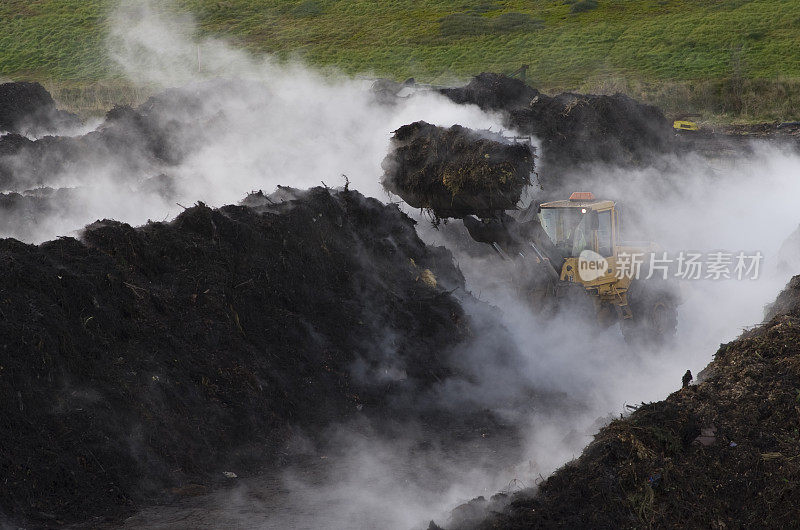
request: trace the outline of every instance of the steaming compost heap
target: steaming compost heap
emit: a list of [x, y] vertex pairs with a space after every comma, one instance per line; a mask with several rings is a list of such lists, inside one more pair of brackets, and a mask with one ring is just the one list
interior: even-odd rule
[[[475, 326], [449, 291], [465, 284], [447, 251], [422, 244], [411, 221], [396, 209], [352, 192], [318, 188], [305, 192], [284, 188], [274, 195], [252, 194], [241, 205], [212, 209], [198, 203], [168, 223], [151, 223], [139, 228], [106, 219], [87, 227], [80, 239], [62, 238], [35, 247], [12, 239], [0, 240], [0, 414], [1, 518], [52, 526], [99, 516], [119, 516], [139, 503], [228, 469], [252, 469], [272, 460], [297, 429], [319, 434], [327, 424], [354, 418], [433, 414], [430, 403], [418, 403], [434, 385], [459, 375], [453, 349], [473, 334]], [[797, 390], [800, 386], [796, 344], [800, 336], [800, 279], [796, 278], [773, 307], [770, 322], [721, 348], [705, 379], [604, 428], [580, 459], [546, 480], [536, 497], [519, 497], [506, 511], [483, 522], [486, 527], [571, 526], [607, 527], [749, 525], [788, 526], [797, 498]], [[675, 148], [670, 127], [658, 110], [621, 96], [544, 95], [522, 83], [497, 74], [482, 74], [465, 87], [442, 91], [451, 100], [506, 112], [509, 126], [542, 140], [546, 189], [554, 192], [569, 169], [592, 163], [637, 164]], [[136, 108], [117, 107], [97, 130], [81, 137], [53, 136], [33, 140], [17, 133], [0, 136], [0, 187], [20, 191], [46, 182], [65, 167], [80, 175], [100, 160], [121, 159], [120, 179], [136, 180], [184, 159], [200, 131], [215, 130], [214, 114], [200, 113], [204, 95], [185, 90], [167, 92]], [[443, 129], [419, 121], [395, 131], [393, 150], [385, 165], [384, 185], [407, 201], [443, 217], [514, 207], [530, 178], [534, 155], [528, 147], [457, 127]], [[17, 84], [0, 92], [0, 129], [18, 133], [53, 130], [69, 122], [40, 87]], [[68, 189], [1, 194], [2, 222], [35, 223], [37, 216], [81, 207], [80, 197]], [[427, 423], [449, 432], [466, 414], [461, 410], [437, 416]], [[155, 177], [148, 185], [169, 197], [170, 178]], [[225, 85], [222, 98], [236, 99], [237, 83]]]
[[[39, 186], [50, 185], [54, 176], [65, 173], [81, 176], [93, 173], [99, 164], [112, 163], [121, 170], [114, 177], [134, 184], [143, 170], [152, 170], [154, 175], [159, 167], [177, 165], [199, 145], [199, 138], [203, 131], [216, 126], [218, 117], [208, 116], [202, 112], [203, 101], [215, 93], [233, 98], [247, 84], [219, 81], [188, 89], [172, 89], [151, 97], [138, 107], [118, 106], [108, 111], [103, 122], [95, 130], [79, 136], [51, 135], [31, 139], [19, 133], [0, 135], [0, 190], [21, 191]], [[49, 104], [42, 110], [28, 112], [27, 117], [50, 116]], [[10, 112], [0, 100], [0, 114]], [[50, 94], [43, 92], [51, 102]]]
[[385, 171], [382, 180], [383, 186], [413, 207], [427, 209], [438, 217], [457, 217], [515, 208], [525, 187], [531, 184], [530, 176], [534, 168], [534, 156], [532, 148], [526, 143], [510, 142], [498, 134], [486, 132], [479, 133], [457, 125], [447, 128], [439, 127], [420, 121], [399, 128], [394, 133], [391, 143], [391, 150], [382, 164]]
[[800, 488], [799, 430], [800, 345], [800, 276], [795, 276], [771, 307], [766, 324], [746, 332], [735, 341], [722, 345], [700, 377], [701, 382], [672, 394], [664, 401], [644, 404], [628, 417], [614, 421], [599, 432], [577, 461], [569, 463], [546, 480], [535, 494], [521, 495], [499, 514], [493, 515], [478, 526], [482, 528], [631, 528], [654, 527], [716, 528], [755, 527], [785, 528], [796, 525]]
[[[0, 278], [0, 457], [0, 517], [45, 521], [51, 524], [125, 513], [136, 503], [225, 469], [254, 469], [281, 449], [296, 427], [314, 427], [365, 415], [396, 418], [420, 413], [414, 403], [434, 382], [446, 380], [455, 370], [449, 360], [453, 347], [470, 334], [470, 323], [448, 290], [464, 285], [448, 251], [427, 246], [417, 237], [412, 221], [393, 206], [387, 206], [352, 191], [334, 192], [320, 187], [304, 192], [283, 188], [273, 195], [251, 194], [242, 205], [211, 209], [199, 203], [168, 223], [151, 223], [139, 228], [106, 219], [86, 227], [81, 239], [63, 238], [34, 247], [12, 239], [0, 240], [0, 260], [4, 273]], [[433, 422], [448, 430], [454, 424], [440, 418]]]
[[52, 97], [39, 83], [21, 82], [0, 84], [0, 132], [41, 134], [54, 132], [61, 128], [78, 126], [81, 122], [75, 115], [58, 110]]
[[522, 81], [499, 74], [481, 73], [466, 86], [439, 90], [443, 94], [458, 104], [474, 104], [485, 110], [506, 112], [506, 125], [514, 130], [537, 137], [541, 142], [542, 153], [539, 174], [545, 189], [551, 190], [560, 185], [568, 185], [562, 181], [568, 169], [598, 162], [627, 166], [649, 162], [657, 155], [675, 151], [675, 136], [670, 124], [657, 107], [640, 103], [624, 95], [585, 95], [570, 93], [548, 96], [527, 85]]

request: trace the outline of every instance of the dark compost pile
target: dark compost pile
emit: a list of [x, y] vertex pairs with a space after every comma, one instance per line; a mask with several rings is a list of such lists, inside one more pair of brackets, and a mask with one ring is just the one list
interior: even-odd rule
[[24, 82], [0, 83], [0, 132], [34, 134], [53, 133], [63, 128], [74, 127], [80, 124], [80, 120], [74, 115], [57, 109], [54, 100], [44, 87], [38, 83]]
[[496, 134], [476, 132], [457, 125], [447, 128], [439, 127], [420, 121], [401, 127], [393, 133], [391, 151], [383, 162], [384, 174], [381, 182], [387, 190], [398, 195], [412, 207], [429, 209], [438, 217], [457, 217], [515, 208], [525, 187], [530, 185], [534, 164], [534, 153], [529, 144], [511, 142]]
[[[117, 169], [113, 178], [134, 183], [142, 173], [153, 173], [162, 167], [178, 164], [201, 143], [197, 140], [207, 129], [215, 125], [217, 116], [208, 116], [201, 111], [205, 98], [219, 90], [221, 94], [232, 97], [246, 85], [231, 82], [217, 82], [193, 88], [168, 90], [152, 97], [138, 107], [116, 106], [108, 112], [103, 122], [95, 130], [79, 136], [47, 135], [33, 140], [18, 133], [11, 133], [0, 136], [0, 191], [21, 191], [41, 186], [50, 186], [54, 177], [66, 174], [83, 181], [91, 181], [90, 176], [98, 171], [96, 167], [111, 164]], [[0, 100], [0, 113], [9, 111]]]
[[756, 528], [785, 528], [797, 526], [800, 497], [800, 429], [800, 276], [795, 276], [770, 310], [767, 323], [744, 333], [740, 338], [721, 347], [700, 378], [701, 382], [672, 394], [664, 401], [644, 404], [627, 418], [614, 421], [600, 432], [577, 460], [566, 465], [545, 481], [536, 492], [518, 496], [509, 507], [481, 523], [480, 528]]
[[660, 154], [671, 152], [676, 148], [675, 137], [669, 122], [657, 107], [640, 103], [625, 95], [586, 95], [565, 93], [550, 97], [526, 85], [523, 81], [499, 74], [483, 73], [473, 78], [469, 84], [463, 87], [442, 89], [441, 93], [458, 104], [474, 104], [485, 110], [502, 111], [506, 112], [506, 125], [524, 134], [534, 135], [542, 142], [541, 162], [538, 172], [546, 190], [552, 190], [560, 185], [572, 185], [562, 180], [571, 169], [598, 162], [624, 166], [645, 163]]
[[[212, 209], [200, 204], [186, 210], [172, 222], [148, 224], [139, 228], [106, 219], [87, 226], [81, 239], [63, 238], [34, 247], [12, 239], [0, 240], [0, 422], [0, 519], [36, 521], [50, 526], [95, 517], [115, 517], [168, 490], [231, 468], [240, 473], [272, 458], [296, 428], [313, 428], [364, 415], [396, 417], [420, 412], [414, 401], [431, 385], [452, 375], [451, 351], [470, 333], [470, 323], [449, 290], [464, 284], [447, 250], [425, 246], [417, 236], [412, 221], [397, 209], [351, 191], [334, 192], [320, 187], [304, 192], [284, 188], [276, 195], [251, 194], [241, 205]], [[385, 365], [389, 346], [393, 350], [391, 372]]]

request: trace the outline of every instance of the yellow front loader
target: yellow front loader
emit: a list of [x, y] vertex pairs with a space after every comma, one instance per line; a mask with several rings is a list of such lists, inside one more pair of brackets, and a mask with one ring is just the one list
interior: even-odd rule
[[[675, 336], [677, 325], [677, 306], [681, 302], [677, 285], [659, 273], [653, 274], [649, 271], [650, 257], [659, 248], [653, 243], [628, 243], [621, 239], [621, 212], [612, 200], [598, 200], [590, 192], [575, 192], [568, 199], [544, 203], [538, 206], [536, 214], [520, 221], [505, 214], [493, 219], [478, 219], [467, 215], [463, 221], [473, 239], [490, 244], [503, 258], [515, 261], [521, 273], [517, 275], [517, 284], [531, 300], [535, 307], [553, 307], [547, 300], [575, 294], [576, 288], [589, 297], [598, 324], [607, 326], [619, 321], [625, 339], [631, 343], [664, 342]], [[542, 265], [547, 274], [540, 274]]]

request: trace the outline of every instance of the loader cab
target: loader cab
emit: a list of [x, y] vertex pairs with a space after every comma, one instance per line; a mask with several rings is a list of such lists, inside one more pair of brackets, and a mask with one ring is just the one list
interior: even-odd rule
[[543, 203], [539, 209], [539, 219], [544, 230], [559, 253], [565, 259], [578, 257], [584, 250], [591, 250], [605, 257], [615, 256], [615, 249], [618, 244], [619, 217], [613, 201], [596, 199], [591, 192], [574, 192], [569, 199]]

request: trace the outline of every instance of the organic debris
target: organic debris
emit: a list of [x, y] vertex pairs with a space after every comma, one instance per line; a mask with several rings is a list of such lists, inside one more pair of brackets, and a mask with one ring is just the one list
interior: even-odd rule
[[[87, 226], [80, 240], [63, 238], [34, 247], [9, 238], [0, 241], [0, 423], [0, 517], [56, 525], [97, 516], [115, 517], [131, 511], [136, 503], [213, 478], [255, 469], [275, 456], [297, 426], [318, 433], [325, 424], [364, 415], [396, 418], [420, 413], [414, 402], [432, 385], [456, 373], [449, 353], [470, 334], [470, 322], [450, 292], [464, 283], [447, 250], [426, 246], [416, 235], [413, 222], [396, 208], [352, 192], [318, 188], [303, 192], [283, 187], [275, 195], [251, 194], [242, 205], [211, 209], [201, 203], [184, 211], [174, 221], [135, 228], [109, 219]], [[446, 430], [453, 426], [441, 417], [433, 422]], [[386, 348], [392, 348], [391, 366], [387, 366]]]
[[387, 190], [398, 195], [412, 207], [428, 209], [438, 218], [460, 217], [515, 208], [525, 187], [530, 185], [535, 156], [529, 144], [508, 141], [500, 135], [487, 132], [479, 133], [457, 125], [447, 128], [439, 127], [420, 121], [402, 127], [394, 131], [391, 151], [382, 164], [385, 171], [381, 182]]
[[800, 276], [795, 276], [772, 308], [768, 322], [720, 348], [705, 371], [704, 381], [674, 393], [664, 401], [643, 405], [625, 419], [617, 419], [599, 432], [580, 458], [557, 471], [534, 492], [519, 495], [508, 508], [480, 523], [480, 528], [669, 528], [785, 528], [795, 526], [800, 498], [800, 337]]
[[682, 388], [687, 388], [693, 379], [693, 376], [690, 370], [687, 370], [683, 377], [682, 378]]

